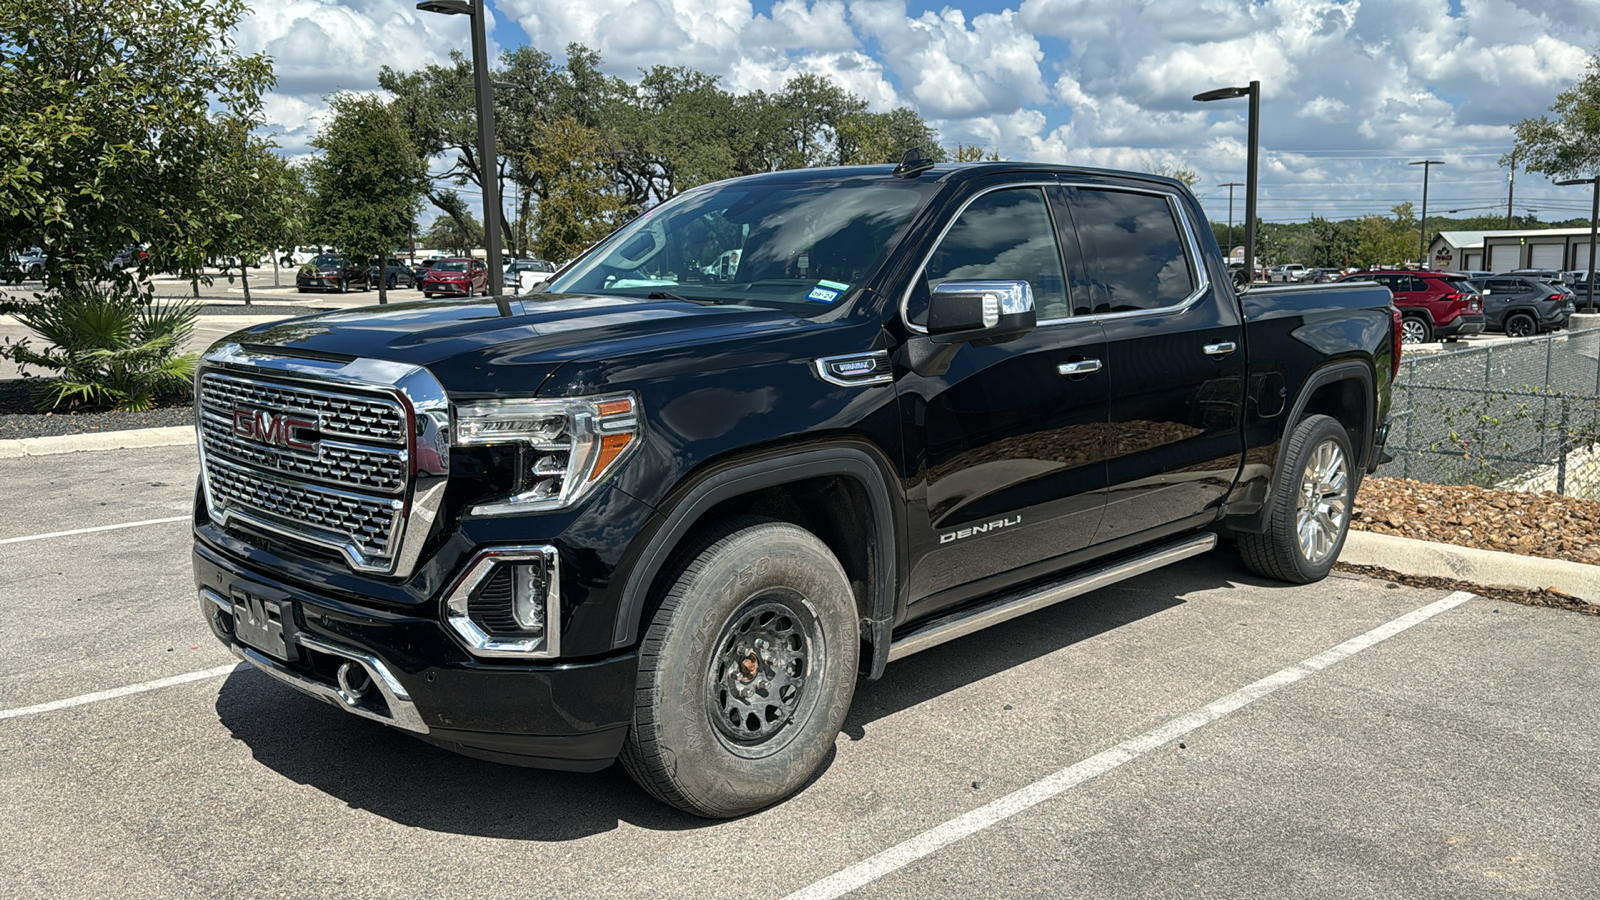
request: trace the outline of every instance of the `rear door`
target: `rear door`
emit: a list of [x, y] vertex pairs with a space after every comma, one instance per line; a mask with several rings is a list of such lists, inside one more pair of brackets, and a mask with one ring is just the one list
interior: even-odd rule
[[[1015, 571], [1086, 547], [1096, 534], [1107, 480], [1103, 444], [1108, 412], [1108, 382], [1101, 371], [1106, 347], [1099, 323], [1073, 315], [1074, 302], [1047, 198], [1052, 181], [985, 185], [965, 203], [926, 258], [903, 299], [902, 316], [913, 333], [924, 329], [928, 291], [949, 281], [1026, 280], [1033, 289], [1039, 325], [1017, 340], [983, 346], [964, 344], [956, 347], [945, 371], [905, 375], [898, 384], [912, 485], [910, 598], [916, 615], [966, 600], [989, 577]], [[908, 350], [937, 348], [915, 334]]]
[[1242, 324], [1229, 286], [1211, 282], [1193, 224], [1175, 195], [1151, 188], [1083, 184], [1062, 188], [1091, 281], [1092, 317], [1103, 327], [1107, 344], [1106, 370], [1110, 383], [1110, 426], [1107, 453], [1109, 496], [1095, 540], [1098, 545], [1131, 537], [1214, 511], [1233, 484], [1243, 457], [1242, 419], [1245, 365]]

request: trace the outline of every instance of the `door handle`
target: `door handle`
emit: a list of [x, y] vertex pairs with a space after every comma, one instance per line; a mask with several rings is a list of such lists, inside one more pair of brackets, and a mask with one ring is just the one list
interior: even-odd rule
[[1237, 344], [1232, 341], [1223, 341], [1204, 345], [1203, 350], [1207, 355], [1218, 356], [1224, 356], [1233, 352], [1237, 349]]
[[1097, 359], [1086, 359], [1058, 365], [1058, 373], [1065, 376], [1071, 376], [1084, 375], [1099, 371], [1102, 367], [1102, 362]]

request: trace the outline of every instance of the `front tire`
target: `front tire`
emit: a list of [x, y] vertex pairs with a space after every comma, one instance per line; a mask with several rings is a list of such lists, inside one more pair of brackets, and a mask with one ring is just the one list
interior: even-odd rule
[[690, 813], [711, 818], [736, 817], [778, 802], [801, 788], [829, 756], [853, 697], [859, 651], [855, 603], [847, 576], [829, 548], [813, 534], [788, 523], [744, 516], [721, 524], [684, 547], [668, 570], [671, 581], [641, 645], [633, 722], [620, 758], [634, 780], [657, 799]]
[[1240, 533], [1237, 542], [1245, 565], [1258, 574], [1293, 583], [1310, 583], [1324, 579], [1338, 558], [1348, 532], [1356, 482], [1349, 436], [1340, 422], [1326, 415], [1313, 415], [1301, 421], [1290, 435], [1283, 470], [1278, 474], [1264, 534]]

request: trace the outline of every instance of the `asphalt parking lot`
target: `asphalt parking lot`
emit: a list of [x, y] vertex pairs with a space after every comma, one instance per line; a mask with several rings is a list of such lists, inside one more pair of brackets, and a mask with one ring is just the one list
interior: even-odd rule
[[1264, 583], [1219, 551], [894, 663], [882, 681], [863, 685], [826, 770], [800, 794], [776, 808], [728, 823], [689, 819], [650, 800], [616, 767], [591, 776], [520, 769], [462, 758], [301, 696], [234, 661], [210, 636], [193, 598], [185, 521], [196, 471], [191, 447], [0, 459], [0, 798], [0, 897], [834, 897], [961, 897], [1027, 894], [1057, 897], [1586, 897], [1600, 884], [1600, 619], [1340, 576], [1306, 588]]

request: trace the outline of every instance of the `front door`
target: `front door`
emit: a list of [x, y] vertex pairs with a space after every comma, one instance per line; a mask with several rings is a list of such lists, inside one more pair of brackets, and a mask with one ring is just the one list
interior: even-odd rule
[[1085, 547], [1092, 540], [1100, 518], [1106, 475], [1103, 441], [1109, 399], [1107, 380], [1096, 369], [1105, 356], [1104, 338], [1097, 322], [1075, 319], [1046, 193], [1049, 184], [995, 187], [969, 201], [916, 276], [904, 313], [914, 329], [924, 321], [928, 291], [946, 281], [1026, 280], [1033, 290], [1039, 326], [1019, 339], [989, 346], [959, 345], [942, 372], [906, 375], [899, 384], [912, 485], [910, 598], [921, 613], [967, 599], [975, 582]]
[[1094, 540], [1099, 545], [1173, 524], [1214, 509], [1229, 491], [1241, 464], [1245, 358], [1243, 329], [1228, 285], [1211, 282], [1188, 220], [1174, 195], [1157, 191], [1082, 186], [1063, 188], [1092, 285], [1093, 317], [1103, 327], [1107, 344], [1105, 367], [1110, 393], [1107, 504]]

